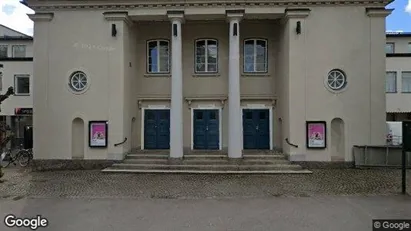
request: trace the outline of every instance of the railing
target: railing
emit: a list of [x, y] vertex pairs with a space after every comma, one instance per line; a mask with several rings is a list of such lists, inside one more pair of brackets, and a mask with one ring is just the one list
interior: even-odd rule
[[125, 137], [125, 138], [122, 142], [114, 144], [115, 148], [116, 147], [123, 144], [127, 141], [127, 137]]
[[298, 145], [292, 144], [287, 137], [286, 139], [285, 137], [285, 142], [286, 140], [287, 144], [296, 148], [298, 148]]
[[[370, 166], [379, 167], [400, 167], [402, 164], [402, 146], [398, 145], [375, 145], [371, 146], [363, 145], [355, 145], [353, 148], [353, 152], [355, 164], [358, 167], [372, 167]], [[411, 168], [411, 153], [407, 153], [407, 166]]]

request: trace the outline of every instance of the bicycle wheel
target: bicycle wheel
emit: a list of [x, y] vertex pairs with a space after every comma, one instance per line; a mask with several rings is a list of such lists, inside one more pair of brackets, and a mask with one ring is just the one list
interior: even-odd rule
[[23, 167], [27, 166], [30, 160], [30, 154], [29, 152], [25, 150], [22, 150], [17, 154], [19, 163], [21, 167]]
[[[10, 156], [10, 154], [8, 157], [6, 156], [10, 153], [6, 152], [1, 154], [2, 155], [0, 159], [0, 163], [3, 168], [5, 168], [9, 166], [11, 164], [12, 160]], [[8, 158], [9, 159], [4, 160], [2, 159], [4, 158]]]

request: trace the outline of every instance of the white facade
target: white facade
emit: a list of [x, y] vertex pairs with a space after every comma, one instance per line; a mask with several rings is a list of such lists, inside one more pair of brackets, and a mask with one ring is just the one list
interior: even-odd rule
[[396, 34], [387, 34], [386, 53], [386, 96], [387, 118], [388, 121], [396, 121], [411, 120], [411, 33], [398, 33]]
[[12, 129], [16, 135], [16, 138], [23, 138], [23, 130], [25, 125], [32, 125], [32, 118], [33, 98], [32, 94], [33, 70], [33, 39], [32, 37], [13, 30], [3, 25], [0, 25], [0, 94], [5, 94], [9, 87], [13, 87], [15, 94], [6, 99], [0, 106], [0, 117], [2, 121], [7, 123]]

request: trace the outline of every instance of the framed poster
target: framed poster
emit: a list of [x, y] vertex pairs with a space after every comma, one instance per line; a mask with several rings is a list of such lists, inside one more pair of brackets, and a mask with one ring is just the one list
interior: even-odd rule
[[107, 147], [108, 141], [108, 122], [106, 121], [89, 121], [89, 147]]
[[307, 148], [312, 149], [325, 149], [326, 147], [326, 135], [327, 137], [326, 128], [326, 122], [324, 121], [307, 121], [306, 124], [306, 139]]

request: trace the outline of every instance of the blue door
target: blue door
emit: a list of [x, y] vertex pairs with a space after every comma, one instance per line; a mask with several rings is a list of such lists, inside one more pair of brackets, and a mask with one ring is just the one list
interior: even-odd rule
[[219, 149], [219, 110], [194, 110], [193, 116], [193, 120], [194, 134], [193, 133], [194, 141], [194, 149]]
[[244, 149], [269, 149], [270, 147], [269, 121], [269, 109], [244, 109], [243, 112], [243, 141]]
[[145, 110], [144, 121], [144, 149], [169, 149], [170, 145], [170, 112], [167, 108], [167, 110]]

